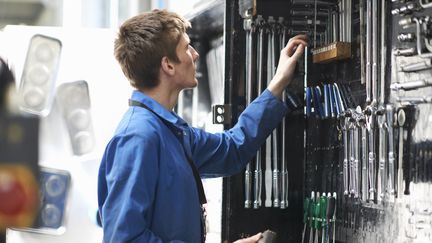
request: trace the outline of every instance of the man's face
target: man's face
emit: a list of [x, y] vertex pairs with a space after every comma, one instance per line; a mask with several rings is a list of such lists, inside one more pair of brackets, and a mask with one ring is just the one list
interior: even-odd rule
[[178, 58], [180, 62], [175, 64], [176, 76], [176, 81], [182, 89], [187, 88], [192, 88], [197, 86], [198, 82], [195, 75], [196, 73], [196, 68], [195, 63], [200, 55], [196, 51], [190, 44], [190, 40], [187, 34], [183, 34], [180, 39], [178, 44], [176, 48], [176, 53]]

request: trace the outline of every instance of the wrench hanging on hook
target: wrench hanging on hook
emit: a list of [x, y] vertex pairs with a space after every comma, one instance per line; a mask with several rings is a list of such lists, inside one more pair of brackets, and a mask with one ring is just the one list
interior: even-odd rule
[[[253, 59], [252, 55], [253, 49], [253, 40], [254, 24], [252, 20], [252, 16], [248, 16], [250, 17], [244, 19], [244, 29], [246, 32], [246, 57], [245, 61], [246, 79], [246, 105], [250, 104], [252, 100], [252, 93]], [[252, 174], [251, 163], [249, 162], [246, 167], [245, 174], [245, 199], [244, 208], [250, 208], [252, 203], [251, 196], [251, 189], [252, 177], [251, 179]]]

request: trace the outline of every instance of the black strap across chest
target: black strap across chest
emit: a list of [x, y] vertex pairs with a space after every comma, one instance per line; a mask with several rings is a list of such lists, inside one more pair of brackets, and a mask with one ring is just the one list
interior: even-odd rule
[[[201, 205], [205, 204], [207, 203], [205, 193], [204, 191], [202, 182], [195, 164], [183, 147], [183, 150], [185, 154], [189, 164], [192, 170], [196, 184], [199, 197], [199, 201]], [[129, 99], [129, 106], [135, 106], [144, 108], [156, 115], [168, 128], [168, 129], [172, 131], [172, 130], [166, 122], [166, 121], [162, 119], [159, 115], [143, 103], [133, 100]], [[183, 145], [183, 140], [179, 142]]]

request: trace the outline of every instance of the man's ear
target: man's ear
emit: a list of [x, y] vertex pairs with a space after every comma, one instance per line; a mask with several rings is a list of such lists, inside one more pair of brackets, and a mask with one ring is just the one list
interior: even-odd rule
[[171, 61], [168, 57], [164, 56], [163, 58], [162, 56], [161, 65], [162, 71], [168, 74], [169, 75], [174, 75], [175, 73], [175, 67]]

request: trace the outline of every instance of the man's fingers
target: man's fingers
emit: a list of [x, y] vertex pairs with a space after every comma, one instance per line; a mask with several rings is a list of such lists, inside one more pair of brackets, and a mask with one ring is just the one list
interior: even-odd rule
[[299, 59], [301, 55], [303, 55], [305, 45], [301, 44], [299, 45], [298, 45], [294, 53], [291, 57], [296, 59], [297, 60]]
[[308, 36], [303, 34], [299, 34], [301, 35], [297, 35], [289, 39], [291, 40], [288, 41], [298, 40], [302, 40], [306, 42], [308, 41]]
[[260, 232], [253, 236], [246, 238], [235, 241], [234, 243], [255, 243], [262, 238], [262, 233]]
[[307, 44], [308, 40], [308, 36], [306, 35], [298, 35], [296, 36], [295, 36], [289, 39], [288, 44], [287, 42], [286, 46], [289, 46], [291, 43], [300, 41]]
[[288, 56], [292, 56], [294, 52], [295, 52], [299, 45], [307, 46], [307, 42], [303, 40], [299, 39], [295, 39], [295, 40], [290, 41], [285, 48], [288, 50], [286, 50], [288, 55]]
[[251, 242], [256, 242], [260, 239], [262, 238], [262, 233], [257, 233], [257, 234], [249, 238], [253, 241]]
[[308, 41], [308, 36], [303, 34], [301, 35], [297, 35], [290, 39], [297, 39], [302, 40], [306, 42]]
[[294, 53], [298, 47], [300, 45], [307, 46], [308, 44], [308, 36], [306, 35], [296, 35], [289, 40], [284, 49], [286, 48], [287, 54], [291, 57]]

